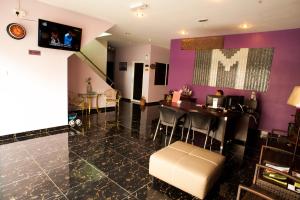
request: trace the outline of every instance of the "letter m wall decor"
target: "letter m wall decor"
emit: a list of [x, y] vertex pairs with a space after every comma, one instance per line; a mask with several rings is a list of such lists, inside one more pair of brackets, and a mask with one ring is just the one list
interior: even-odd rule
[[272, 48], [239, 48], [237, 49], [223, 49], [201, 50], [196, 50], [195, 66], [194, 69], [193, 84], [210, 86], [215, 87], [226, 87], [238, 89], [252, 90], [256, 91], [265, 92], [268, 88], [270, 70], [272, 62], [274, 49]]

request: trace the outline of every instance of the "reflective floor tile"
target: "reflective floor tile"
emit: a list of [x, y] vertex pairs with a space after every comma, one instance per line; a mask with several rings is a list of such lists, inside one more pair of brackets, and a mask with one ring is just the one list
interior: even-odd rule
[[133, 160], [135, 160], [144, 156], [148, 155], [150, 151], [147, 149], [141, 147], [136, 143], [132, 143], [134, 144], [127, 144], [123, 146], [116, 148], [115, 151], [116, 151], [124, 156], [125, 156]]
[[0, 187], [11, 183], [17, 181], [24, 179], [41, 174], [42, 174], [42, 171], [39, 167], [32, 159], [28, 158], [16, 162], [7, 164], [1, 162], [0, 169]]
[[48, 153], [34, 157], [34, 160], [40, 165], [43, 170], [47, 171], [64, 165], [69, 163], [74, 162], [80, 159], [77, 155], [73, 153], [68, 151], [69, 150], [63, 150], [65, 151], [60, 151]]
[[94, 156], [87, 158], [87, 161], [93, 165], [101, 171], [105, 173], [106, 173], [112, 170], [126, 165], [130, 163], [131, 161], [125, 157], [118, 153], [113, 150], [109, 150], [103, 153], [94, 155]]
[[70, 163], [64, 166], [50, 170], [48, 173], [49, 176], [58, 187], [65, 193], [72, 188], [85, 183], [89, 181], [94, 181], [99, 180], [103, 178], [103, 174], [94, 168], [86, 162], [82, 160], [76, 162]]
[[40, 199], [51, 199], [62, 198], [62, 194], [54, 184], [44, 175], [39, 175], [41, 176], [36, 176], [25, 179], [3, 187], [0, 187], [0, 199], [3, 200], [10, 200], [14, 199], [19, 200]]
[[128, 196], [129, 194], [123, 189], [111, 181], [107, 178], [102, 178], [101, 180], [95, 181], [91, 181], [84, 184], [82, 184], [69, 190], [66, 194], [66, 195], [68, 199], [77, 200], [87, 199], [90, 200], [120, 200]]
[[133, 192], [134, 192], [143, 186], [151, 182], [151, 178], [147, 170], [143, 167], [135, 163], [131, 163], [127, 165], [108, 172], [108, 177], [116, 182], [121, 186], [132, 193]]

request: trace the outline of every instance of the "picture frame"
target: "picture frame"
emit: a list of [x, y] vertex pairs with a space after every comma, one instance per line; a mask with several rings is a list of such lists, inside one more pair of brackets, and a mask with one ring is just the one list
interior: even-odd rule
[[119, 65], [119, 71], [127, 71], [127, 62], [120, 62]]

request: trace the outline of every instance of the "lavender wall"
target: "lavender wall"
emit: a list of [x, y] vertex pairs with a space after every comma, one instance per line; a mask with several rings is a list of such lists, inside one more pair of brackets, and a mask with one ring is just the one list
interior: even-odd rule
[[[286, 102], [290, 92], [295, 85], [300, 85], [300, 29], [295, 29], [291, 30], [277, 31], [269, 32], [233, 35], [225, 35], [224, 48], [254, 48], [273, 47], [275, 48], [268, 90], [265, 92], [257, 94], [260, 103], [261, 115], [259, 128], [263, 130], [270, 130], [273, 128], [287, 129], [287, 123], [294, 119], [289, 115], [294, 114], [295, 110], [293, 107], [287, 105]], [[214, 94], [217, 88], [213, 87], [192, 85], [192, 81], [195, 55], [195, 51], [180, 50], [180, 39], [171, 40], [170, 64], [169, 81], [169, 89], [179, 89], [185, 84], [189, 84], [192, 88], [194, 92], [194, 96], [198, 98], [198, 103], [204, 103], [207, 94]], [[251, 91], [226, 88], [222, 88], [226, 95], [243, 95], [248, 98], [250, 95]]]

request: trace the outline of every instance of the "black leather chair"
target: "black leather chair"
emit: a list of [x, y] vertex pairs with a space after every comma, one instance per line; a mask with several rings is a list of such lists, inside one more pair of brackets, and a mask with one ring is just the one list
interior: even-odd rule
[[[195, 131], [206, 135], [205, 142], [203, 147], [206, 148], [206, 146], [207, 140], [210, 135], [210, 132], [213, 132], [213, 134], [216, 127], [217, 119], [216, 117], [208, 113], [196, 111], [191, 111], [188, 113], [189, 123], [190, 123], [189, 126], [187, 135], [186, 139], [186, 143], [188, 141], [190, 130], [194, 131], [193, 132], [192, 142], [194, 139], [194, 137]], [[211, 138], [211, 146], [212, 144], [212, 136]]]
[[161, 125], [167, 126], [166, 127], [166, 137], [168, 133], [168, 127], [171, 127], [172, 129], [169, 141], [168, 145], [169, 144], [170, 144], [173, 135], [177, 124], [179, 119], [182, 118], [185, 113], [181, 110], [180, 110], [166, 106], [162, 105], [159, 107], [160, 115], [159, 120], [157, 126], [153, 140], [154, 141], [156, 137], [158, 131]]

